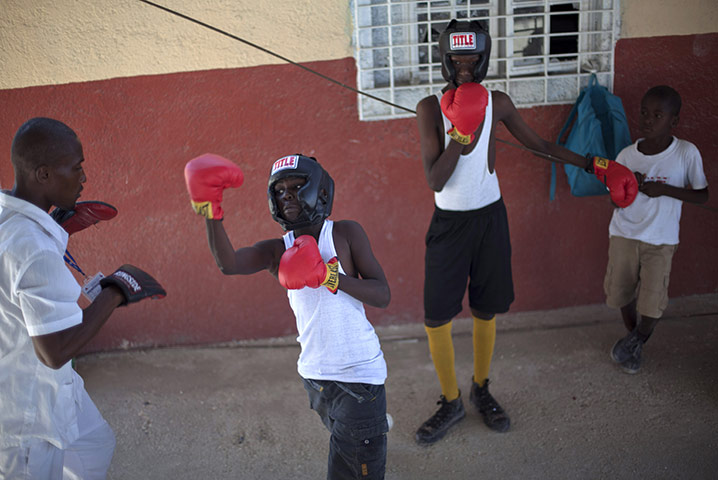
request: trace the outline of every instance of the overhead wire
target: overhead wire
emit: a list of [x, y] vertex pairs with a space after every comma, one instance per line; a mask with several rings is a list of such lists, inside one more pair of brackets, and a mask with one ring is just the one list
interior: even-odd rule
[[148, 0], [138, 0], [141, 2], [157, 8], [174, 15], [211, 30], [245, 44], [309, 72], [349, 90], [406, 111], [415, 114], [415, 111], [380, 98], [357, 89], [330, 77], [261, 46], [219, 28], [206, 23], [194, 18]]
[[[353, 87], [330, 77], [268, 49], [224, 30], [172, 9], [149, 0], [137, 0], [143, 3], [156, 8], [203, 27], [242, 43], [304, 70], [348, 90], [415, 115], [417, 111], [391, 102]], [[502, 139], [497, 137], [496, 140], [500, 142], [531, 153], [557, 163], [568, 164], [569, 162], [553, 155]], [[689, 204], [715, 212], [718, 212], [718, 209], [704, 205], [698, 204]]]
[[[396, 104], [353, 87], [339, 81], [279, 54], [245, 39], [214, 26], [172, 9], [148, 0], [137, 0], [143, 3], [159, 9], [208, 29], [254, 48], [320, 77], [341, 87], [380, 102], [413, 114], [417, 114], [415, 110]], [[544, 152], [498, 138], [496, 140], [511, 146], [530, 152], [534, 154], [559, 163], [569, 163], [564, 160]]]

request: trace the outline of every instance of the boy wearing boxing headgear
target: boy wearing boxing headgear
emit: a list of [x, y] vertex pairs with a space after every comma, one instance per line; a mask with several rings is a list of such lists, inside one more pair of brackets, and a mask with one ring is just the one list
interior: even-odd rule
[[424, 302], [426, 331], [431, 355], [441, 387], [440, 408], [417, 430], [416, 439], [419, 444], [431, 444], [444, 436], [450, 427], [465, 417], [465, 412], [454, 368], [454, 352], [451, 330], [452, 319], [460, 313], [467, 283], [473, 324], [474, 372], [470, 390], [470, 401], [478, 410], [488, 427], [499, 432], [508, 431], [510, 424], [509, 416], [488, 391], [488, 376], [496, 337], [495, 314], [507, 312], [514, 298], [510, 259], [511, 253], [507, 216], [495, 170], [495, 128], [500, 121], [525, 147], [595, 172], [607, 185], [614, 202], [622, 206], [628, 205], [636, 195], [637, 185], [634, 175], [625, 167], [603, 159], [589, 160], [538, 136], [523, 120], [508, 95], [500, 91], [489, 91], [481, 84], [490, 69], [491, 36], [477, 21], [461, 21], [452, 20], [439, 38], [442, 74], [447, 83], [441, 93], [424, 98], [416, 106], [423, 167], [429, 187], [434, 191], [435, 209], [426, 238]]
[[206, 218], [206, 227], [210, 248], [221, 271], [228, 275], [249, 275], [266, 269], [287, 289], [290, 305], [295, 314], [301, 352], [298, 361], [298, 369], [313, 408], [331, 433], [327, 479], [356, 478], [380, 479], [384, 477], [388, 426], [385, 391], [386, 365], [378, 338], [366, 317], [363, 303], [384, 309], [390, 302], [390, 291], [384, 273], [373, 253], [367, 235], [357, 221], [329, 221], [333, 203], [334, 183], [331, 177], [313, 157], [293, 154], [274, 161], [269, 177], [267, 193], [270, 213], [286, 232], [282, 237], [261, 241], [251, 246], [234, 250], [221, 221], [224, 215], [220, 205], [223, 189], [242, 185], [243, 174], [237, 165], [219, 156], [207, 154], [189, 161], [185, 169], [186, 182], [195, 211]]

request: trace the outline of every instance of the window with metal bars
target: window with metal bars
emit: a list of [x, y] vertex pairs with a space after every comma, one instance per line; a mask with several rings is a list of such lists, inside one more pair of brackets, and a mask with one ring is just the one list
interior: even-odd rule
[[[483, 83], [489, 90], [500, 90], [509, 94], [517, 107], [573, 103], [592, 73], [596, 73], [600, 83], [612, 89], [614, 56], [619, 8], [617, 0], [445, 0], [423, 1], [391, 0], [353, 0], [355, 45], [359, 90], [413, 111], [419, 100], [440, 90], [446, 83], [442, 77], [437, 38], [451, 19], [478, 20], [489, 32], [492, 38], [492, 48], [488, 73]], [[413, 113], [359, 94], [358, 99], [360, 120], [374, 120], [407, 117]]]

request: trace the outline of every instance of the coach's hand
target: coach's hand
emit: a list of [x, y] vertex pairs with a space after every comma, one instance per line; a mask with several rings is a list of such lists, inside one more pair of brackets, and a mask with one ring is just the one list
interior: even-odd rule
[[111, 275], [102, 279], [100, 282], [102, 288], [113, 286], [118, 288], [126, 299], [121, 305], [125, 305], [137, 302], [148, 297], [154, 299], [166, 297], [166, 292], [162, 287], [152, 276], [140, 269], [132, 265], [126, 264], [118, 269]]
[[109, 220], [115, 217], [118, 212], [114, 206], [100, 201], [85, 201], [76, 203], [75, 208], [71, 210], [67, 210], [59, 207], [54, 209], [49, 215], [71, 235], [97, 223], [104, 220]]

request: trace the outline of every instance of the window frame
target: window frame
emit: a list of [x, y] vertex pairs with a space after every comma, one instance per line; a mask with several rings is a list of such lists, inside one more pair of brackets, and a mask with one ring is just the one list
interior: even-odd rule
[[[519, 109], [543, 105], [572, 104], [595, 72], [600, 83], [612, 91], [614, 76], [614, 53], [619, 31], [620, 5], [618, 0], [353, 0], [355, 57], [357, 65], [357, 89], [394, 104], [388, 105], [363, 95], [358, 95], [359, 119], [366, 121], [411, 117], [418, 100], [441, 90], [446, 83], [440, 75], [441, 66], [438, 60], [438, 34], [452, 17], [462, 20], [475, 18], [487, 25], [492, 38], [492, 52], [486, 79], [482, 82], [487, 88], [507, 92]], [[578, 31], [565, 33], [549, 32], [552, 16], [578, 14]], [[557, 54], [545, 51], [550, 47], [550, 39], [564, 36], [576, 36], [578, 52]], [[515, 35], [515, 28], [520, 18], [542, 18], [542, 31], [529, 35]], [[538, 55], [515, 56], [516, 42], [539, 38], [542, 51]], [[550, 12], [551, 5], [570, 4], [578, 9], [574, 12]], [[516, 12], [527, 8], [543, 10], [538, 12]], [[559, 60], [572, 57], [576, 60]]]

